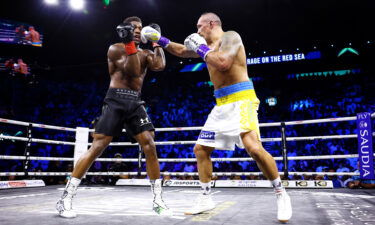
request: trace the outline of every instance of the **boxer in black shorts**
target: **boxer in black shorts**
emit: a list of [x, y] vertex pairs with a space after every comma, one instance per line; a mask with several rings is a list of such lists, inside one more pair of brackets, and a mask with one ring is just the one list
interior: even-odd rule
[[[99, 118], [95, 126], [95, 131], [93, 135], [93, 142], [88, 151], [83, 154], [77, 162], [60, 200], [57, 202], [56, 207], [60, 216], [68, 218], [76, 217], [76, 213], [72, 209], [72, 200], [76, 193], [77, 188], [80, 183], [81, 179], [98, 156], [99, 157], [115, 136], [119, 136], [124, 127], [128, 135], [135, 139], [141, 145], [146, 157], [146, 168], [148, 176], [150, 180], [153, 197], [153, 209], [157, 214], [166, 215], [171, 215], [172, 211], [167, 207], [162, 199], [162, 195], [159, 164], [154, 141], [154, 128], [144, 108], [144, 103], [141, 99], [141, 90], [144, 78], [148, 69], [155, 71], [160, 71], [164, 69], [165, 65], [165, 58], [163, 50], [159, 45], [153, 43], [154, 51], [147, 50], [143, 50], [139, 48], [142, 25], [141, 19], [137, 17], [128, 17], [117, 28], [117, 33], [123, 42], [110, 45], [108, 52], [108, 61], [109, 73], [111, 78], [109, 88], [103, 104], [102, 114]], [[160, 27], [156, 24], [150, 24], [156, 29], [160, 30]]]

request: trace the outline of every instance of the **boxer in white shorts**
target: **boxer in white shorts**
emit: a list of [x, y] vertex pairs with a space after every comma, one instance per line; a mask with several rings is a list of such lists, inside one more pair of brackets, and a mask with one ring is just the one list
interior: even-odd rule
[[197, 159], [199, 178], [201, 183], [202, 191], [193, 207], [185, 212], [185, 214], [197, 214], [216, 208], [210, 194], [210, 182], [212, 178], [212, 162], [210, 156], [214, 149], [222, 149], [233, 150], [236, 144], [240, 147], [245, 148], [255, 161], [263, 173], [271, 182], [276, 193], [278, 210], [277, 219], [281, 222], [287, 222], [292, 216], [291, 200], [282, 185], [274, 159], [263, 147], [261, 143], [257, 115], [258, 101], [252, 83], [248, 78], [245, 49], [239, 34], [234, 31], [223, 31], [220, 18], [214, 13], [203, 13], [197, 23], [197, 33], [190, 34], [185, 40], [184, 45], [170, 41], [168, 38], [161, 36], [159, 32], [151, 27], [147, 26], [143, 28], [141, 33], [142, 39], [152, 41], [158, 44], [173, 55], [186, 58], [196, 58], [200, 57], [206, 62], [211, 81], [214, 85], [217, 104], [211, 112], [194, 148], [194, 152]]

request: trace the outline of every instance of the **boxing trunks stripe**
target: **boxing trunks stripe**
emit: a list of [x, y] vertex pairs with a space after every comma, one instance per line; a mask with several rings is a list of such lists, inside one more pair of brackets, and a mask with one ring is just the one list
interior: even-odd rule
[[255, 91], [253, 85], [252, 81], [248, 81], [239, 83], [215, 90], [214, 93], [216, 100], [217, 105], [219, 106], [230, 103], [236, 102], [242, 100], [253, 100], [255, 101], [257, 99]]

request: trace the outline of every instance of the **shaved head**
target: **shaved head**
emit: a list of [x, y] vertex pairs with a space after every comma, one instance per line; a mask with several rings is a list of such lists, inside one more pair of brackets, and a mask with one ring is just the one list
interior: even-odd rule
[[212, 21], [216, 23], [217, 25], [222, 26], [221, 20], [220, 19], [218, 15], [214, 13], [210, 12], [206, 12], [202, 14], [201, 17], [203, 20]]

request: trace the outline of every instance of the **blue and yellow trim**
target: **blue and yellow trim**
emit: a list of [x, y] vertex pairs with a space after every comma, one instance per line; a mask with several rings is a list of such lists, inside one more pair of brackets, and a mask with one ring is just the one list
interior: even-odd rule
[[32, 46], [42, 47], [42, 42], [32, 42]]
[[216, 97], [216, 102], [218, 106], [243, 100], [257, 100], [257, 98], [253, 85], [252, 81], [248, 80], [250, 81], [242, 82], [233, 85], [227, 86], [214, 91], [215, 99]]

